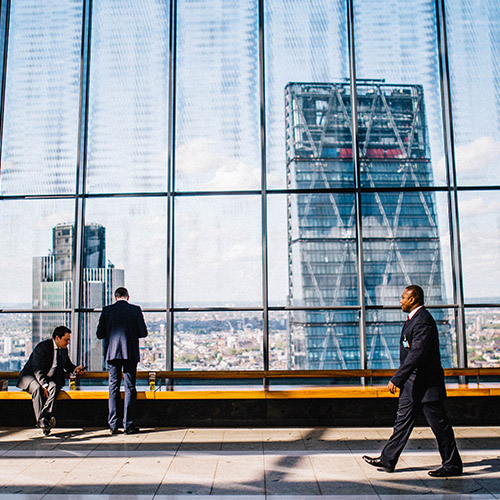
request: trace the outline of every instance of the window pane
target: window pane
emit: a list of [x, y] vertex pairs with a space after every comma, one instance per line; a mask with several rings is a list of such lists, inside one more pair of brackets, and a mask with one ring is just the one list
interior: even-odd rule
[[[70, 294], [72, 275], [72, 252], [65, 251], [57, 254], [57, 245], [54, 249], [54, 235], [58, 224], [69, 224], [71, 228], [75, 210], [73, 200], [25, 200], [21, 201], [5, 200], [0, 202], [0, 286], [0, 307], [9, 308], [64, 309], [71, 306], [66, 294]], [[70, 247], [71, 243], [65, 244], [65, 250]]]
[[111, 2], [104, 0], [93, 1], [92, 54], [91, 58], [88, 168], [88, 192], [131, 192], [166, 191], [168, 100], [169, 27], [168, 3], [161, 0], [135, 0], [131, 2]]
[[223, 0], [207, 2], [203, 0], [180, 0], [178, 4], [177, 49], [177, 69], [176, 188], [182, 190], [220, 190], [253, 189], [260, 187], [260, 119], [258, 33], [257, 0], [228, 2]]
[[[406, 316], [401, 311], [393, 310], [368, 310], [366, 316], [367, 320], [367, 369], [397, 369], [400, 363], [399, 361], [400, 351], [399, 347], [402, 329]], [[456, 367], [456, 339], [454, 310], [448, 309], [432, 309], [428, 309], [436, 322], [439, 334], [441, 361], [444, 367]]]
[[477, 185], [500, 184], [500, 173], [498, 166], [500, 159], [500, 104], [499, 95], [500, 75], [500, 55], [498, 49], [500, 42], [500, 32], [498, 28], [498, 22], [500, 14], [499, 5], [496, 0], [487, 0], [479, 2], [472, 2], [468, 0], [445, 0], [448, 49], [449, 54], [455, 151], [458, 184]]
[[269, 370], [282, 370], [291, 369], [292, 363], [292, 349], [290, 333], [289, 321], [288, 321], [290, 313], [285, 311], [270, 311], [268, 320], [269, 322]]
[[[318, 185], [324, 182], [336, 183], [338, 179], [338, 167], [343, 163], [337, 162], [333, 171], [327, 163], [337, 147], [352, 148], [350, 130], [345, 138], [338, 136], [332, 126], [336, 120], [347, 120], [342, 99], [342, 89], [348, 76], [347, 35], [345, 2], [330, 2], [323, 0], [270, 0], [264, 2], [266, 73], [266, 107], [268, 188], [296, 187], [291, 185], [286, 170], [299, 170], [304, 175], [316, 176]], [[344, 175], [348, 180], [352, 178], [352, 169], [345, 165]], [[313, 82], [323, 82], [313, 93], [310, 88]], [[290, 167], [290, 162], [295, 159], [296, 163]], [[293, 86], [289, 82], [300, 82]], [[306, 159], [305, 163], [298, 163]]]
[[358, 295], [356, 261], [356, 240], [354, 198], [353, 194], [335, 193], [314, 193], [301, 195], [277, 195], [269, 196], [268, 212], [269, 216], [269, 288], [271, 305], [283, 305], [316, 307], [357, 305]]
[[442, 131], [435, 7], [434, 0], [403, 0], [396, 2], [381, 2], [377, 0], [356, 0], [354, 4], [356, 45], [356, 65], [357, 77], [368, 81], [358, 83], [358, 111], [360, 150], [364, 159], [364, 182], [368, 185], [374, 184], [403, 185], [425, 185], [442, 184], [446, 182]]
[[466, 309], [465, 314], [466, 320], [468, 365], [471, 367], [500, 367], [500, 352], [498, 348], [500, 341], [500, 309], [496, 308], [484, 309], [475, 308], [473, 309]]
[[[148, 336], [139, 340], [140, 358], [137, 368], [139, 370], [153, 370], [158, 371], [166, 369], [166, 339], [165, 335], [166, 313], [157, 313], [145, 312], [144, 315], [148, 331]], [[79, 354], [80, 363], [87, 365], [89, 370], [96, 371], [107, 370], [107, 365], [104, 359], [105, 354], [104, 347], [104, 341], [97, 339], [96, 334], [100, 313], [84, 313], [80, 344], [81, 351]], [[135, 302], [131, 299], [131, 303]]]
[[469, 303], [500, 303], [500, 293], [498, 287], [500, 276], [500, 269], [498, 265], [498, 258], [500, 254], [499, 221], [500, 193], [496, 191], [490, 192], [459, 192], [460, 229], [465, 301]]
[[174, 370], [263, 370], [262, 345], [262, 312], [206, 312], [204, 313], [176, 313], [174, 320]]
[[[86, 298], [91, 307], [102, 307], [105, 300], [111, 301], [116, 287], [125, 285], [130, 293], [131, 301], [143, 307], [166, 307], [166, 203], [164, 199], [154, 198], [98, 199], [88, 199], [87, 204], [85, 243], [88, 247], [86, 255], [88, 270], [84, 278], [84, 287], [88, 280], [89, 294]], [[97, 280], [100, 284], [94, 296], [91, 289], [94, 285]]]
[[177, 198], [175, 206], [176, 227], [175, 232], [175, 303], [177, 307], [200, 306], [262, 306], [262, 247], [261, 224], [261, 196], [204, 197], [195, 197]]
[[431, 304], [451, 303], [451, 281], [450, 244], [447, 219], [448, 215], [447, 208], [446, 194], [427, 192], [392, 192], [388, 193], [363, 193], [362, 198], [364, 271], [367, 305], [398, 305], [403, 289], [410, 284], [419, 284], [424, 290], [426, 303]]
[[80, 47], [82, 20], [82, 0], [25, 0], [21, 2], [11, 2], [4, 121], [0, 181], [0, 194], [54, 194], [75, 192], [79, 110]]
[[21, 370], [32, 350], [32, 314], [28, 313], [11, 313], [7, 314], [0, 314], [0, 371], [17, 371]]
[[294, 310], [287, 313], [288, 330], [286, 334], [287, 340], [283, 341], [283, 325], [271, 332], [270, 339], [271, 359], [272, 369], [283, 364], [282, 358], [283, 344], [287, 355], [287, 369], [360, 369], [359, 344], [359, 314], [358, 310], [350, 311], [298, 311]]

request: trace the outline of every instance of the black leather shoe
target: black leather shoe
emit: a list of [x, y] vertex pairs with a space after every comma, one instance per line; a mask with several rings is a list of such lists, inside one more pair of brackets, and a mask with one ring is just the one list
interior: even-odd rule
[[136, 427], [130, 427], [124, 430], [125, 434], [136, 434], [140, 432], [140, 428]]
[[114, 429], [110, 429], [110, 433], [111, 435], [115, 435], [119, 434], [119, 430], [116, 428]]
[[388, 466], [390, 465], [385, 464], [381, 461], [380, 457], [373, 458], [373, 457], [366, 456], [366, 455], [362, 457], [364, 461], [373, 466], [384, 470], [384, 471], [392, 473], [394, 471], [394, 467]]
[[51, 429], [56, 425], [56, 421], [55, 417], [51, 417], [50, 419], [46, 420], [45, 421], [43, 425], [43, 434], [46, 436], [50, 435]]
[[462, 475], [463, 471], [461, 467], [457, 466], [443, 466], [439, 468], [434, 470], [429, 471], [428, 474], [432, 477], [447, 477], [458, 476]]

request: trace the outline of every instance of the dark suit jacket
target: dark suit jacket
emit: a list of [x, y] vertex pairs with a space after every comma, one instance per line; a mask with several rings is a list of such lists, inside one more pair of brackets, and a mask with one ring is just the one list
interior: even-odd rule
[[[444, 374], [440, 358], [438, 329], [431, 314], [425, 308], [421, 308], [410, 321], [405, 324], [402, 331], [400, 343], [400, 366], [390, 381], [401, 389], [400, 396], [418, 402], [429, 402], [441, 400], [446, 397], [446, 392], [444, 380]], [[406, 336], [410, 348], [403, 347], [403, 340]]]
[[130, 304], [125, 300], [118, 300], [112, 305], [104, 307], [99, 320], [96, 334], [98, 339], [105, 339], [106, 361], [119, 360], [126, 360], [138, 363], [139, 359], [139, 338], [146, 337], [148, 333], [141, 308], [138, 306]]
[[[22, 389], [26, 390], [33, 376], [42, 386], [50, 381], [47, 375], [52, 366], [54, 357], [54, 343], [52, 339], [48, 339], [39, 343], [32, 352], [26, 364], [20, 374], [17, 386]], [[76, 367], [69, 358], [67, 348], [62, 350], [64, 372], [72, 372]], [[63, 377], [61, 380], [55, 380], [56, 384], [60, 387], [64, 386], [65, 381]]]

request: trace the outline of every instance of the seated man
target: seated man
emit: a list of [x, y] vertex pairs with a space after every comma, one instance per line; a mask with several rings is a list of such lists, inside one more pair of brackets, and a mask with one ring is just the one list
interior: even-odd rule
[[56, 422], [54, 415], [53, 417], [56, 398], [59, 391], [65, 384], [65, 372], [80, 374], [86, 370], [81, 366], [76, 367], [69, 358], [67, 347], [70, 341], [71, 330], [64, 326], [58, 326], [53, 330], [52, 338], [41, 342], [36, 346], [20, 374], [17, 386], [31, 394], [36, 420], [36, 426], [42, 428], [44, 435], [49, 435]]

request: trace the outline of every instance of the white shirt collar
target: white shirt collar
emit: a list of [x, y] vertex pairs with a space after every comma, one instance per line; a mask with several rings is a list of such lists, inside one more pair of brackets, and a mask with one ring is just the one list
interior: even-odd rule
[[425, 307], [422, 305], [418, 307], [413, 310], [409, 313], [408, 319], [412, 319], [417, 312], [423, 307]]

